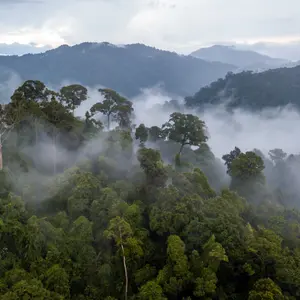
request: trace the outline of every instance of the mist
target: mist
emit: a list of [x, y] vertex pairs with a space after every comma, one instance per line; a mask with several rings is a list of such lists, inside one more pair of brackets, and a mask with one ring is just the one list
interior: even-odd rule
[[[181, 111], [185, 113], [190, 113], [196, 115], [201, 119], [205, 121], [208, 131], [209, 137], [208, 144], [216, 157], [221, 158], [225, 154], [229, 153], [235, 146], [239, 147], [242, 151], [250, 151], [254, 149], [259, 149], [264, 155], [268, 155], [269, 150], [276, 148], [280, 148], [289, 154], [296, 154], [300, 153], [300, 143], [298, 137], [298, 128], [300, 128], [300, 112], [291, 106], [276, 108], [267, 108], [258, 112], [253, 112], [241, 109], [235, 109], [231, 112], [227, 111], [224, 105], [217, 105], [205, 108], [201, 112], [184, 108], [184, 99], [181, 97], [172, 97], [165, 91], [161, 88], [156, 87], [143, 90], [140, 95], [134, 98], [130, 99], [133, 103], [134, 113], [133, 123], [137, 125], [144, 123], [147, 127], [156, 126], [160, 126], [168, 121], [170, 114], [174, 112], [173, 107], [164, 104], [175, 99], [181, 106]], [[95, 87], [88, 87], [88, 100], [84, 101], [75, 111], [75, 115], [83, 118], [85, 114], [95, 103], [103, 101], [103, 97], [97, 90], [104, 87], [100, 85]], [[103, 121], [105, 126], [106, 118], [99, 116]], [[93, 141], [94, 148], [97, 142]]]
[[[300, 125], [300, 113], [291, 106], [273, 109], [265, 109], [259, 112], [253, 112], [241, 109], [235, 109], [230, 112], [222, 105], [207, 107], [200, 111], [193, 110], [184, 108], [184, 98], [171, 96], [160, 87], [156, 87], [145, 89], [137, 97], [130, 99], [133, 103], [134, 112], [133, 117], [133, 124], [137, 125], [144, 123], [147, 127], [160, 126], [168, 121], [170, 114], [176, 111], [193, 114], [205, 121], [209, 135], [208, 144], [216, 159], [213, 173], [219, 178], [217, 183], [210, 181], [213, 187], [218, 189], [229, 185], [231, 179], [226, 173], [226, 169], [222, 160], [222, 156], [230, 152], [236, 145], [244, 152], [259, 149], [267, 159], [269, 150], [276, 148], [280, 148], [288, 154], [296, 154], [300, 152], [300, 143], [298, 139], [298, 129]], [[67, 168], [84, 164], [90, 157], [97, 157], [108, 150], [106, 130], [104, 131], [83, 146], [74, 151], [70, 151], [64, 148], [60, 142], [64, 137], [58, 137], [56, 146], [54, 151], [53, 141], [42, 132], [37, 143], [33, 146], [24, 147], [21, 152], [24, 157], [32, 162], [37, 170], [48, 170], [50, 176], [42, 176], [35, 170], [19, 173], [16, 185], [34, 185], [38, 187], [39, 202], [48, 197], [50, 193], [41, 188], [53, 180], [54, 169], [53, 162], [56, 161], [56, 173], [61, 173]], [[103, 101], [103, 97], [97, 90], [104, 87], [100, 85], [88, 88], [88, 99], [81, 104], [74, 112], [77, 117], [84, 118], [86, 113], [95, 103]], [[125, 172], [132, 165], [138, 165], [135, 155], [131, 158], [118, 156], [113, 158], [116, 163], [116, 168], [121, 172]], [[163, 160], [167, 163], [172, 163], [170, 155], [167, 149], [161, 149]], [[297, 184], [291, 188], [296, 191], [296, 186], [300, 186], [300, 176], [295, 176], [298, 166], [291, 171]], [[133, 136], [134, 141], [133, 150], [135, 154], [139, 148], [138, 143]], [[147, 147], [159, 148], [159, 145], [147, 143]], [[106, 127], [106, 118], [100, 114], [99, 117], [103, 122]], [[270, 177], [270, 169], [266, 167], [265, 174]], [[69, 80], [60, 85], [62, 86], [72, 84]], [[208, 173], [211, 167], [208, 166], [204, 173]], [[176, 107], [171, 103], [177, 101]], [[75, 135], [72, 142], [76, 143]]]
[[[292, 107], [274, 108], [265, 109], [259, 112], [252, 112], [241, 109], [235, 109], [231, 112], [228, 112], [223, 105], [217, 105], [203, 109], [201, 112], [184, 108], [184, 99], [181, 97], [172, 97], [160, 87], [154, 87], [152, 88], [144, 89], [139, 96], [129, 99], [133, 102], [134, 112], [134, 118], [133, 123], [137, 125], [143, 123], [147, 126], [160, 126], [168, 121], [170, 114], [174, 111], [172, 107], [163, 105], [172, 100], [176, 100], [181, 106], [181, 111], [185, 113], [191, 113], [196, 115], [206, 123], [208, 129], [209, 137], [208, 144], [211, 148], [213, 153], [219, 158], [231, 151], [236, 145], [243, 151], [249, 151], [255, 148], [261, 150], [266, 156], [270, 149], [281, 148], [286, 152], [296, 154], [300, 152], [300, 143], [298, 139], [298, 129], [300, 126], [300, 115], [298, 111]], [[88, 100], [84, 101], [75, 111], [75, 115], [83, 118], [85, 114], [94, 104], [103, 100], [102, 96], [97, 90], [104, 87], [100, 85], [88, 88]], [[17, 74], [12, 74], [5, 86], [5, 90], [11, 94], [21, 80]], [[64, 81], [61, 86], [67, 85], [73, 83], [69, 81]], [[0, 91], [4, 90], [4, 85], [0, 85]], [[99, 116], [105, 124], [106, 120]], [[62, 161], [66, 160], [63, 156]]]
[[[182, 112], [196, 115], [206, 123], [209, 135], [208, 143], [215, 155], [220, 158], [237, 146], [243, 151], [250, 151], [255, 148], [261, 150], [266, 156], [271, 149], [280, 148], [286, 152], [296, 154], [300, 152], [300, 143], [298, 139], [300, 124], [300, 114], [294, 107], [289, 106], [278, 108], [267, 108], [259, 112], [253, 112], [241, 109], [235, 109], [230, 112], [226, 109], [224, 105], [217, 105], [205, 108], [201, 112], [183, 108], [184, 99], [177, 97], [176, 99], [182, 106]], [[136, 124], [144, 123], [147, 126], [160, 126], [168, 120], [170, 114], [174, 111], [170, 108], [162, 106], [167, 102], [173, 100], [167, 93], [156, 88], [154, 90], [150, 89], [145, 90], [136, 99], [132, 99], [136, 116], [135, 121]]]
[[0, 67], [0, 100], [3, 105], [3, 103], [7, 103], [10, 101], [10, 97], [11, 97], [16, 88], [22, 84], [22, 80], [20, 76], [15, 72], [8, 70], [4, 68]]

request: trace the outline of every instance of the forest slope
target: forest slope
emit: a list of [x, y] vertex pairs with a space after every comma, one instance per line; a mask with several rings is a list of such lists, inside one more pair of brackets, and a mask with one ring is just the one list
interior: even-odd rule
[[208, 86], [201, 89], [193, 96], [189, 97], [186, 97], [186, 105], [190, 107], [200, 107], [207, 104], [215, 104], [226, 103], [227, 106], [233, 108], [245, 108], [255, 110], [259, 110], [263, 108], [284, 106], [288, 104], [292, 104], [299, 108], [300, 106], [300, 65], [293, 68], [282, 68], [270, 70], [260, 73], [254, 73], [249, 71], [236, 74], [230, 73], [223, 79], [219, 79]]
[[236, 67], [228, 64], [207, 62], [190, 56], [185, 56], [170, 52], [160, 50], [140, 44], [133, 44], [120, 47], [106, 43], [84, 43], [70, 47], [65, 45], [41, 54], [31, 54], [20, 56], [0, 56], [0, 68], [16, 73], [20, 76], [22, 80], [35, 79], [40, 80], [56, 87], [66, 81], [70, 82], [75, 82], [89, 86], [99, 85], [117, 90], [122, 94], [128, 97], [136, 96], [144, 88], [151, 87], [158, 84], [162, 84], [168, 93], [184, 96], [196, 92], [200, 87], [204, 86], [221, 77], [225, 76], [227, 72], [236, 69]]

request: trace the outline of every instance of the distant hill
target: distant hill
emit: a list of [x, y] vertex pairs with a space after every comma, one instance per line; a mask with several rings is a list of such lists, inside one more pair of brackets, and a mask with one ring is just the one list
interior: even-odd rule
[[225, 76], [227, 72], [235, 69], [237, 67], [231, 65], [217, 62], [212, 63], [189, 56], [179, 55], [175, 53], [161, 50], [140, 44], [134, 44], [122, 46], [118, 46], [107, 43], [84, 43], [73, 46], [64, 45], [52, 50], [39, 54], [29, 54], [21, 56], [0, 56], [0, 69], [5, 69], [7, 73], [11, 72], [16, 73], [20, 76], [22, 80], [33, 79], [38, 79], [48, 84], [59, 85], [65, 80], [76, 82], [89, 86], [100, 85], [114, 89], [126, 96], [131, 97], [139, 94], [141, 89], [154, 86], [158, 84], [162, 84], [168, 92], [178, 95], [187, 95], [195, 92], [204, 86], [221, 77]]
[[225, 103], [227, 107], [234, 108], [245, 108], [253, 110], [257, 110], [268, 107], [273, 107], [284, 106], [288, 104], [292, 104], [300, 108], [300, 66], [290, 68], [282, 68], [270, 70], [260, 73], [254, 73], [249, 71], [236, 74], [230, 73], [223, 79], [219, 79], [208, 86], [201, 89], [194, 96], [186, 97], [186, 105], [190, 107], [202, 107], [207, 104], [216, 104]]
[[233, 46], [215, 45], [214, 46], [200, 49], [191, 53], [190, 55], [195, 57], [209, 61], [216, 61], [235, 65], [241, 70], [252, 70], [259, 71], [279, 67], [289, 62], [283, 59], [274, 58], [268, 57], [270, 56], [260, 54], [254, 51], [246, 50], [242, 50], [238, 49]]
[[259, 42], [252, 44], [235, 44], [235, 46], [239, 49], [249, 50], [268, 55], [272, 57], [278, 57], [289, 60], [294, 61], [299, 61], [300, 59], [300, 40], [288, 43], [264, 42]]

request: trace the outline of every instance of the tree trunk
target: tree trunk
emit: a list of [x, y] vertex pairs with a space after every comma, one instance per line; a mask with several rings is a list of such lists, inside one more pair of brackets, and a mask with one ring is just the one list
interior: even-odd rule
[[123, 257], [123, 263], [124, 267], [125, 279], [125, 300], [127, 300], [128, 288], [128, 275], [127, 271], [126, 260], [124, 248], [122, 243], [121, 242], [121, 246]]
[[[3, 169], [3, 162], [2, 147], [2, 141], [0, 141], [0, 171], [4, 170]], [[1, 136], [0, 138], [1, 140]]]
[[53, 145], [52, 143], [53, 147], [53, 172], [55, 176], [56, 174], [56, 162], [57, 158], [56, 155], [57, 157], [56, 148], [56, 133], [54, 133], [53, 140]]
[[37, 122], [37, 118], [35, 118], [35, 142], [36, 146], [38, 142], [38, 135]]
[[108, 132], [110, 129], [110, 114], [107, 115], [107, 119], [108, 125], [107, 124], [108, 127]]
[[178, 155], [180, 156], [182, 152], [184, 145], [185, 144], [181, 144], [181, 145]]

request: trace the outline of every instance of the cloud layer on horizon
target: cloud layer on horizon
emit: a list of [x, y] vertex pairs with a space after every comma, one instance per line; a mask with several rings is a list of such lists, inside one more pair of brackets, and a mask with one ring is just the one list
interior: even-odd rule
[[299, 38], [300, 18], [300, 3], [296, 0], [290, 0], [288, 5], [280, 0], [266, 0], [262, 2], [258, 0], [246, 1], [232, 0], [228, 1], [218, 0], [125, 0], [67, 0], [63, 1], [53, 0], [0, 0], [0, 43], [11, 43], [16, 42], [24, 44], [33, 42], [39, 44], [57, 46], [64, 43], [72, 44], [87, 41], [107, 41], [117, 44], [140, 42], [166, 49], [187, 53], [204, 44], [210, 44], [216, 41], [257, 41], [274, 40], [287, 42]]

